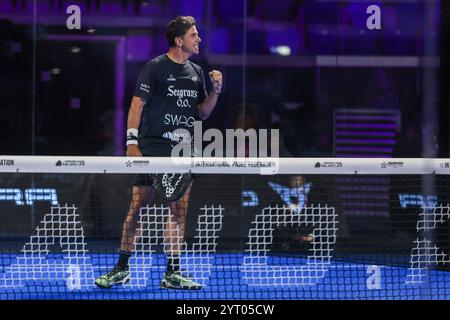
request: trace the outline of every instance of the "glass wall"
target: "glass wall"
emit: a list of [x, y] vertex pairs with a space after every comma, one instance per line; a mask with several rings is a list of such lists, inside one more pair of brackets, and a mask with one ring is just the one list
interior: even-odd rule
[[[19, 155], [124, 156], [128, 112], [140, 71], [148, 61], [167, 52], [166, 25], [177, 15], [194, 15], [201, 39], [199, 54], [190, 57], [204, 72], [208, 93], [213, 89], [207, 73], [213, 69], [222, 71], [224, 83], [217, 105], [209, 118], [203, 121], [203, 129], [279, 129], [279, 157], [312, 157], [320, 170], [322, 157], [361, 158], [449, 157], [448, 67], [449, 51], [442, 53], [441, 48], [445, 43], [441, 30], [444, 13], [450, 6], [448, 1], [390, 0], [289, 0], [0, 0], [0, 155]], [[370, 175], [327, 176], [298, 174], [284, 175], [198, 175], [192, 190], [187, 225], [187, 242], [192, 242], [200, 206], [221, 203], [226, 208], [218, 251], [246, 253], [255, 219], [268, 207], [294, 216], [309, 206], [327, 204], [338, 216], [336, 259], [360, 261], [370, 266], [386, 255], [382, 263], [408, 266], [412, 245], [418, 237], [433, 240], [449, 254], [448, 220], [428, 233], [419, 230], [422, 208], [448, 202], [447, 180], [443, 177]], [[0, 187], [5, 223], [0, 233], [6, 253], [10, 251], [8, 239], [18, 248], [23, 248], [23, 238], [33, 234], [53, 203], [53, 195], [79, 206], [80, 217], [91, 252], [116, 251], [131, 193], [132, 175], [103, 175], [73, 175], [31, 174], [20, 179], [9, 173]], [[312, 230], [308, 221], [298, 220], [297, 227], [287, 222], [266, 230], [260, 235], [274, 234], [272, 252], [305, 254], [310, 249]], [[334, 298], [345, 292], [329, 288]], [[359, 276], [364, 291], [368, 279]], [[41, 202], [22, 201], [22, 195]], [[8, 157], [0, 157], [0, 166], [8, 162]], [[249, 155], [250, 151], [245, 144], [245, 150], [233, 150]], [[435, 213], [442, 223], [445, 213]], [[441, 164], [443, 170], [449, 166], [448, 161]], [[180, 122], [177, 115], [170, 120]], [[279, 291], [263, 289], [271, 294]], [[338, 166], [341, 162], [327, 162]], [[353, 277], [344, 272], [351, 282]]]
[[[3, 0], [0, 5], [1, 43], [1, 147], [3, 154], [46, 155], [123, 155], [127, 113], [139, 71], [147, 61], [167, 51], [165, 26], [176, 15], [191, 15], [196, 18], [202, 41], [199, 55], [191, 58], [206, 72], [212, 69], [222, 70], [224, 77], [224, 89], [216, 109], [204, 124], [204, 128], [279, 128], [281, 134], [280, 155], [287, 157], [353, 156], [370, 157], [417, 157], [437, 151], [422, 148], [422, 140], [432, 141], [438, 132], [439, 106], [439, 89], [440, 2], [406, 1], [377, 1], [370, 6], [366, 1], [256, 0], [225, 1], [219, 0], [161, 1], [157, 0], [101, 1]], [[212, 86], [207, 78], [208, 91]]]

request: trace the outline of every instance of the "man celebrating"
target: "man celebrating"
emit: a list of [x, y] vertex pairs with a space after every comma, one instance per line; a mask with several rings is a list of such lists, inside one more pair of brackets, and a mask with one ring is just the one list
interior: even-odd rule
[[[215, 70], [208, 73], [214, 88], [207, 96], [202, 68], [188, 60], [193, 55], [199, 53], [199, 46], [201, 42], [194, 17], [180, 16], [170, 22], [167, 27], [167, 38], [170, 47], [168, 53], [157, 57], [147, 63], [141, 70], [128, 115], [127, 128], [127, 156], [136, 157], [146, 156], [163, 157], [170, 157], [173, 147], [184, 138], [192, 141], [191, 137], [178, 137], [172, 134], [174, 130], [182, 128], [188, 130], [192, 137], [195, 121], [207, 119], [215, 107], [222, 88], [222, 73]], [[171, 214], [165, 223], [164, 239], [165, 251], [167, 255], [167, 268], [160, 285], [164, 288], [187, 289], [201, 289], [200, 285], [182, 274], [180, 268], [180, 251], [184, 241], [185, 223], [189, 197], [192, 186], [192, 181], [180, 200], [169, 203]], [[133, 185], [131, 203], [123, 227], [119, 259], [115, 267], [108, 273], [96, 279], [95, 284], [102, 288], [109, 288], [116, 284], [124, 284], [130, 280], [128, 261], [133, 251], [139, 210], [144, 203], [148, 203], [154, 195], [151, 187], [153, 176], [140, 175]]]

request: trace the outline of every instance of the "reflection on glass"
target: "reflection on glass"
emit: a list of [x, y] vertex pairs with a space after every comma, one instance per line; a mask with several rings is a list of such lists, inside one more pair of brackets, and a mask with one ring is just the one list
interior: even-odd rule
[[[178, 15], [193, 15], [197, 20], [200, 34], [205, 35], [201, 53], [194, 61], [207, 70], [220, 67], [225, 77], [224, 89], [218, 107], [205, 125], [221, 129], [233, 128], [238, 114], [254, 114], [258, 128], [280, 128], [287, 156], [324, 156], [343, 155], [376, 156], [421, 156], [421, 147], [409, 148], [427, 129], [413, 129], [421, 124], [423, 95], [436, 87], [424, 89], [424, 65], [437, 66], [440, 43], [440, 2], [436, 1], [433, 8], [421, 1], [392, 1], [371, 5], [364, 1], [332, 1], [258, 0], [127, 1], [102, 0], [96, 1], [5, 0], [0, 3], [2, 90], [0, 99], [3, 115], [1, 119], [1, 147], [7, 154], [48, 154], [123, 155], [126, 114], [137, 74], [146, 61], [167, 51], [165, 27], [170, 19]], [[395, 132], [387, 145], [380, 144], [381, 135], [369, 139], [366, 135], [348, 136], [339, 126], [352, 126], [385, 125], [379, 115], [371, 119], [358, 116], [344, 122], [336, 116], [343, 110], [376, 114], [395, 109]], [[78, 11], [81, 29], [67, 29], [66, 22]], [[70, 6], [75, 6], [80, 10], [70, 10]], [[435, 49], [427, 50], [427, 44]]]

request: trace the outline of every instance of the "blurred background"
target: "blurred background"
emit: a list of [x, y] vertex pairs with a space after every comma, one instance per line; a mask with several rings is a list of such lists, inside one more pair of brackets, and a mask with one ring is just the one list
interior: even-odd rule
[[[448, 1], [391, 0], [387, 1], [268, 0], [0, 0], [0, 149], [2, 154], [21, 155], [123, 155], [127, 113], [138, 73], [147, 60], [168, 51], [165, 29], [168, 22], [178, 15], [193, 15], [202, 38], [201, 55], [191, 58], [207, 71], [214, 68], [224, 73], [224, 90], [215, 111], [205, 123], [203, 128], [279, 128], [282, 136], [280, 156], [293, 157], [449, 157], [448, 71], [448, 41], [443, 41], [448, 34]], [[79, 6], [81, 15], [81, 29], [68, 30], [66, 22], [72, 13], [65, 13], [70, 4]], [[369, 5], [377, 5], [381, 10], [381, 29], [370, 30], [366, 24], [372, 13], [366, 13]]]
[[[191, 58], [207, 72], [216, 68], [224, 73], [224, 86], [216, 109], [203, 124], [203, 129], [255, 128], [280, 130], [280, 157], [450, 157], [449, 73], [450, 51], [450, 1], [445, 0], [162, 0], [0, 0], [0, 155], [60, 155], [103, 156], [124, 155], [127, 113], [139, 73], [145, 62], [168, 51], [165, 29], [169, 21], [179, 15], [195, 16], [202, 41], [199, 55]], [[437, 177], [434, 185], [416, 176], [270, 176], [232, 175], [225, 177], [203, 175], [193, 190], [189, 207], [194, 214], [206, 203], [223, 203], [227, 210], [219, 250], [244, 251], [251, 222], [268, 205], [311, 205], [325, 202], [335, 207], [340, 219], [336, 257], [361, 255], [363, 260], [387, 263], [384, 257], [367, 258], [368, 255], [401, 253], [391, 261], [408, 265], [413, 241], [417, 238], [417, 222], [424, 206], [448, 202], [450, 192], [447, 176]], [[2, 177], [4, 186], [11, 186], [14, 192], [36, 187], [57, 191], [60, 203], [76, 203], [82, 214], [83, 225], [92, 252], [116, 249], [130, 195], [130, 177], [79, 175], [24, 175], [20, 178], [10, 174]], [[2, 220], [0, 236], [12, 238], [12, 244], [0, 240], [6, 252], [20, 250], [48, 210], [49, 201], [40, 201], [39, 205], [12, 202], [4, 191], [0, 211], [7, 217]], [[435, 231], [438, 246], [450, 254], [450, 222], [446, 221]], [[70, 30], [66, 24], [72, 13], [66, 13], [70, 4], [80, 7], [81, 28]], [[296, 250], [297, 240], [288, 243], [286, 228], [274, 230], [280, 238], [280, 251]], [[366, 12], [371, 4], [380, 7], [380, 29], [369, 28], [373, 13]], [[197, 215], [189, 213], [188, 237], [194, 237]], [[207, 78], [208, 92], [212, 86]]]

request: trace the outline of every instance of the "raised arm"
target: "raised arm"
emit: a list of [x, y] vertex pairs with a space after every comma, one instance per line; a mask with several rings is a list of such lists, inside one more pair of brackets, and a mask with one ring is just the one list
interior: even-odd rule
[[219, 94], [221, 93], [222, 87], [222, 73], [216, 70], [212, 70], [209, 74], [211, 81], [213, 85], [213, 89], [208, 96], [202, 103], [197, 106], [200, 119], [203, 120], [207, 119], [211, 113], [214, 109], [217, 103]]

